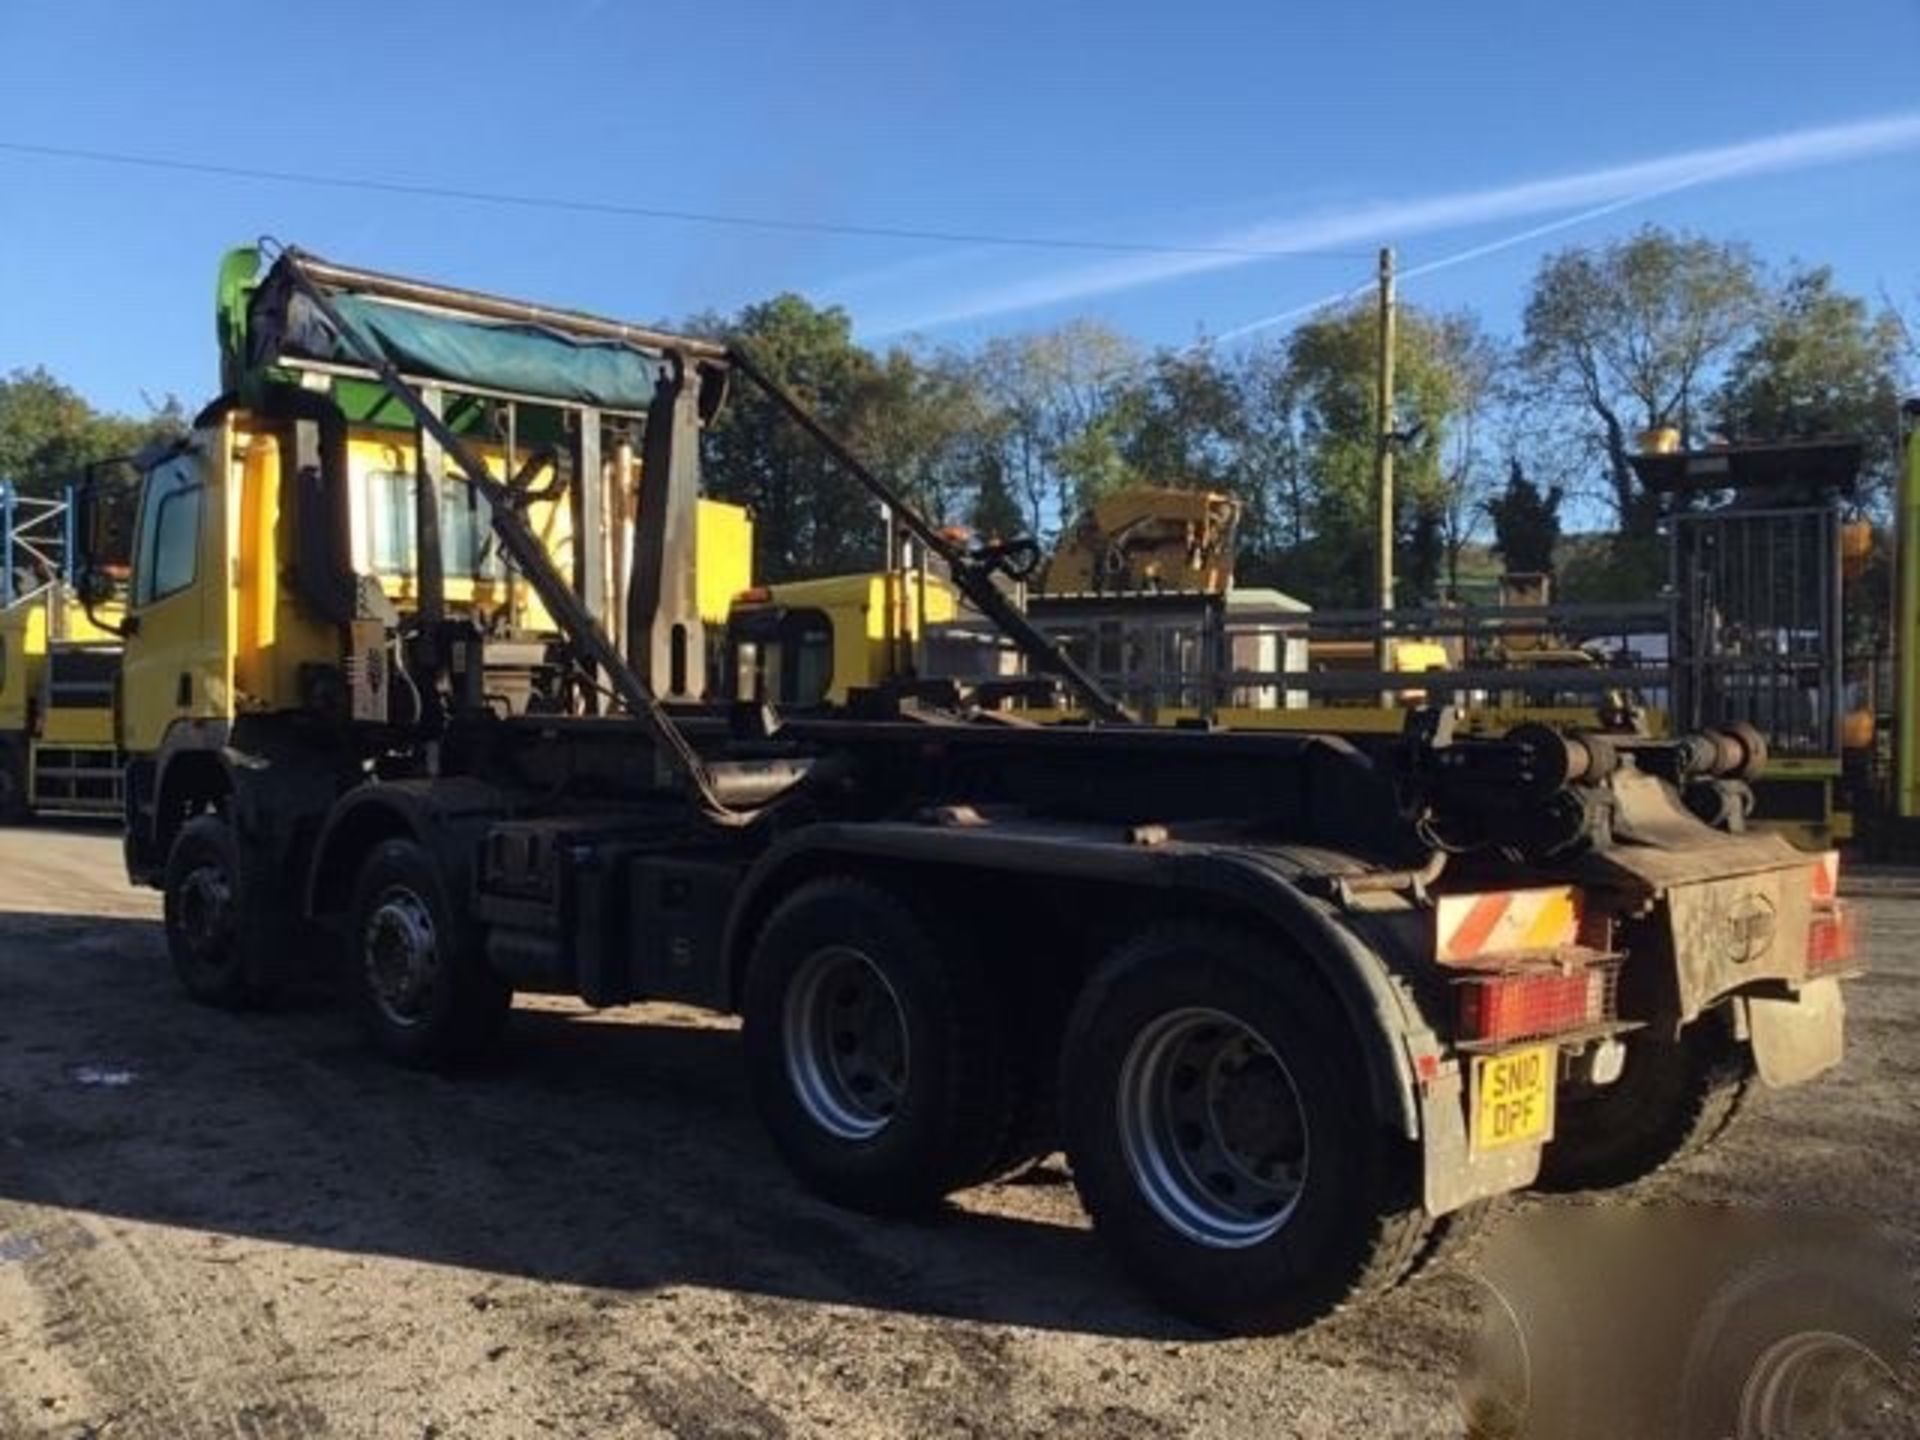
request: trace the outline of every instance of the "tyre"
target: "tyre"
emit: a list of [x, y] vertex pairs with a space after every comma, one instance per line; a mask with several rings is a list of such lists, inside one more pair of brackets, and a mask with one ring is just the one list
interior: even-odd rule
[[1271, 942], [1237, 930], [1177, 924], [1124, 945], [1090, 979], [1070, 1019], [1062, 1062], [1062, 1120], [1075, 1179], [1098, 1232], [1139, 1282], [1165, 1306], [1205, 1326], [1236, 1333], [1271, 1333], [1310, 1324], [1351, 1299], [1395, 1284], [1418, 1256], [1433, 1224], [1419, 1206], [1412, 1153], [1372, 1110], [1357, 1040], [1347, 1019], [1320, 982]]
[[1616, 1188], [1639, 1180], [1680, 1157], [1703, 1150], [1727, 1130], [1743, 1106], [1752, 1084], [1752, 1062], [1744, 1047], [1733, 1039], [1722, 1016], [1708, 1013], [1686, 1027], [1676, 1039], [1649, 1027], [1625, 1037], [1626, 1057], [1621, 1075], [1610, 1085], [1568, 1090], [1559, 1097], [1554, 1139], [1545, 1146], [1537, 1188], [1559, 1192]]
[[487, 966], [474, 924], [454, 908], [442, 869], [425, 849], [411, 840], [390, 839], [379, 844], [362, 866], [355, 883], [349, 923], [350, 978], [366, 1031], [378, 1050], [401, 1063], [426, 1069], [475, 1060], [493, 1046], [511, 1008], [512, 988]]
[[776, 908], [757, 938], [746, 976], [743, 1013], [745, 1055], [754, 1102], [779, 1153], [805, 1185], [837, 1204], [872, 1213], [900, 1214], [929, 1209], [951, 1192], [988, 1179], [1005, 1154], [1019, 1097], [1016, 1070], [1003, 1059], [998, 992], [984, 966], [938, 943], [913, 909], [898, 896], [863, 881], [827, 877], [802, 886]]
[[24, 759], [15, 747], [9, 744], [0, 744], [0, 824], [15, 825], [25, 823], [31, 816], [25, 770]]
[[1702, 1308], [1680, 1381], [1681, 1425], [1674, 1431], [1688, 1440], [1762, 1440], [1782, 1436], [1863, 1437], [1912, 1432], [1913, 1400], [1901, 1392], [1899, 1377], [1909, 1349], [1912, 1325], [1910, 1269], [1895, 1249], [1878, 1275], [1847, 1273], [1825, 1256], [1763, 1260], [1733, 1278]]
[[169, 851], [163, 879], [163, 917], [169, 955], [184, 989], [197, 1002], [227, 1009], [247, 1008], [270, 998], [271, 988], [254, 980], [248, 958], [252, 942], [263, 934], [264, 898], [249, 881], [231, 825], [217, 814], [200, 814], [189, 820], [178, 832]]
[[1405, 1272], [1405, 1279], [1443, 1272], [1460, 1273], [1469, 1271], [1487, 1243], [1512, 1213], [1509, 1195], [1476, 1199], [1434, 1220], [1428, 1235]]

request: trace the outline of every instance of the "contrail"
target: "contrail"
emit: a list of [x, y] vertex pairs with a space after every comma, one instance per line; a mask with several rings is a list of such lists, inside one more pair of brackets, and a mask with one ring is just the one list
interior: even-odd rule
[[[1363, 243], [1376, 244], [1496, 222], [1577, 210], [1591, 216], [1679, 189], [1738, 177], [1805, 169], [1920, 148], [1920, 112], [1907, 112], [1853, 123], [1791, 131], [1725, 146], [1690, 150], [1621, 165], [1584, 170], [1494, 187], [1374, 203], [1344, 210], [1276, 220], [1216, 237], [1202, 252], [1133, 257], [1087, 265], [977, 292], [884, 329], [886, 333], [925, 329], [1133, 289], [1178, 278], [1257, 263], [1258, 257], [1234, 252], [1326, 249]], [[1464, 253], [1435, 265], [1472, 258]], [[1520, 244], [1519, 237], [1495, 245]]]
[[[1633, 194], [1454, 252], [1398, 270], [1397, 278], [1403, 282], [1453, 267], [1600, 219], [1628, 208], [1722, 178], [1726, 172], [1711, 172], [1689, 179]], [[1205, 342], [1209, 344], [1228, 344], [1259, 332], [1371, 294], [1375, 287], [1370, 283], [1331, 294], [1231, 328]]]

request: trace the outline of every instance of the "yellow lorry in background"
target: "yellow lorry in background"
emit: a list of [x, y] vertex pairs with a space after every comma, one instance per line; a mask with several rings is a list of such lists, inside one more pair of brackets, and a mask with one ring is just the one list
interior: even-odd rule
[[856, 691], [874, 688], [894, 679], [929, 673], [926, 645], [930, 638], [962, 617], [960, 598], [952, 586], [939, 577], [904, 569], [863, 573], [744, 588], [731, 599], [726, 612], [726, 653], [731, 672], [730, 694], [740, 699], [761, 700], [786, 706], [844, 705]]
[[109, 613], [102, 626], [80, 605], [69, 582], [66, 561], [70, 507], [67, 498], [26, 496], [0, 481], [0, 823], [16, 822], [42, 811], [118, 814], [120, 807], [120, 759], [113, 738], [113, 696], [122, 651]]
[[1224, 494], [1202, 490], [1131, 485], [1095, 501], [1062, 535], [1036, 578], [1036, 588], [1045, 593], [1126, 593], [1162, 590], [1219, 592], [1232, 584], [1241, 501]]
[[[1235, 547], [1242, 502], [1214, 491], [1133, 485], [1100, 498], [1062, 532], [1051, 551], [1018, 568], [1020, 599], [1033, 623], [1129, 700], [1142, 719], [1168, 725], [1199, 718], [1205, 708], [1193, 697], [1216, 670], [1348, 672], [1372, 670], [1379, 652], [1375, 643], [1301, 639], [1276, 645], [1260, 622], [1283, 610], [1297, 620], [1309, 607], [1276, 591], [1234, 585]], [[953, 584], [908, 563], [896, 569], [753, 587], [733, 606], [729, 642], [739, 669], [736, 695], [786, 704], [844, 704], [852, 694], [902, 680], [1000, 681], [1006, 698], [1022, 695], [1015, 656], [966, 611]], [[1379, 708], [1377, 696], [1310, 708], [1298, 692], [1282, 703], [1284, 688], [1259, 683], [1237, 687], [1209, 718], [1236, 728], [1398, 733], [1407, 707], [1429, 702], [1426, 691], [1412, 681], [1394, 688], [1395, 706]], [[1450, 666], [1444, 645], [1409, 635], [1390, 641], [1393, 670], [1410, 676]], [[1029, 719], [1060, 718], [1030, 686], [1022, 709]], [[1224, 610], [1217, 634], [1203, 637], [1191, 616], [1207, 608]]]

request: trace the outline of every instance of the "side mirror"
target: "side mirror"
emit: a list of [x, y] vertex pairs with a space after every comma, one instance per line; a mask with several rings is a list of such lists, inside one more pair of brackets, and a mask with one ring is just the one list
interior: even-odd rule
[[79, 552], [75, 557], [75, 571], [124, 572], [130, 568], [133, 544], [133, 523], [139, 496], [139, 473], [130, 459], [113, 459], [89, 465], [73, 489], [72, 502], [75, 513], [74, 533]]
[[134, 546], [135, 519], [140, 495], [140, 472], [131, 459], [119, 458], [90, 464], [71, 490], [74, 553], [69, 558], [70, 579], [80, 603], [92, 621], [102, 629], [125, 636], [133, 632], [133, 620], [108, 620], [97, 613], [98, 607], [124, 602]]

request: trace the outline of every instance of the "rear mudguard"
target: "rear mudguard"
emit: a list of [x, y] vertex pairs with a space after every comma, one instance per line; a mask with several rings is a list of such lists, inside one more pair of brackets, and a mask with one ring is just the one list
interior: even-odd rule
[[1800, 1083], [1839, 1064], [1844, 1050], [1844, 1002], [1836, 980], [1806, 978], [1806, 954], [1813, 907], [1812, 873], [1818, 859], [1773, 833], [1706, 834], [1685, 846], [1618, 845], [1584, 858], [1577, 871], [1580, 885], [1615, 914], [1652, 920], [1640, 927], [1640, 953], [1628, 962], [1663, 966], [1671, 979], [1637, 1019], [1676, 1030], [1723, 1003], [1733, 1004], [1763, 1082], [1775, 1087]]

